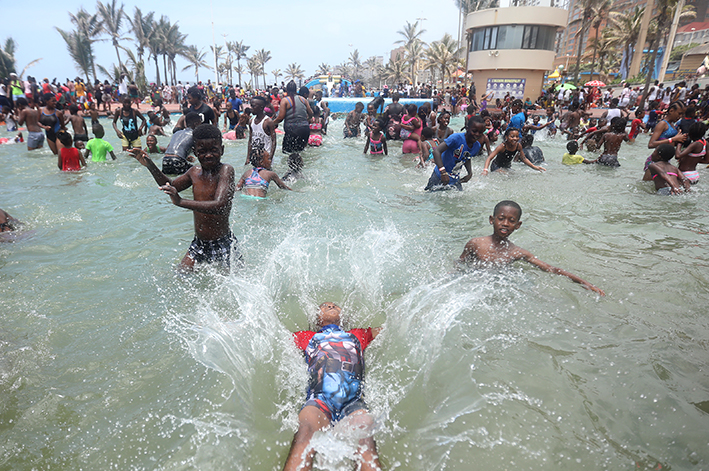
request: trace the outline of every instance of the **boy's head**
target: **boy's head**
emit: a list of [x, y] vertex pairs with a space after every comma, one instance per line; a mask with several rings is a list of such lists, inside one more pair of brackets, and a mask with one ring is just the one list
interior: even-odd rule
[[512, 112], [516, 114], [520, 112], [523, 106], [523, 102], [521, 100], [517, 99], [511, 103], [511, 108]]
[[217, 167], [221, 164], [221, 157], [224, 151], [224, 147], [222, 143], [222, 135], [218, 127], [211, 124], [201, 124], [194, 129], [193, 138], [194, 153], [200, 162], [203, 169], [211, 169]]
[[534, 116], [533, 117], [533, 124], [538, 125], [538, 124], [540, 121], [540, 116], [536, 115]]
[[97, 123], [93, 125], [92, 126], [92, 132], [94, 136], [95, 137], [100, 139], [104, 137], [105, 133], [104, 129], [102, 125], [98, 123]]
[[528, 134], [523, 134], [520, 140], [520, 142], [523, 148], [526, 148], [531, 147], [534, 141], [534, 136], [530, 133], [526, 133]]
[[[15, 101], [15, 105], [21, 110], [28, 106], [28, 102], [24, 97], [20, 97]], [[9, 112], [9, 108], [5, 106], [3, 106], [3, 112]]]
[[187, 94], [188, 101], [191, 106], [198, 106], [202, 100], [202, 95], [200, 90], [197, 86], [193, 86], [188, 89]]
[[675, 156], [676, 150], [674, 146], [670, 144], [663, 144], [657, 147], [657, 155], [660, 161], [664, 161], [668, 162]]
[[73, 115], [77, 115], [79, 109], [77, 105], [75, 104], [71, 104], [69, 107], [70, 114]]
[[186, 127], [193, 129], [194, 129], [201, 124], [202, 120], [202, 119], [198, 113], [194, 112], [189, 112], [185, 117], [185, 123]]
[[516, 202], [509, 200], [505, 200], [498, 203], [495, 207], [492, 215], [489, 219], [490, 224], [493, 225], [494, 231], [494, 235], [505, 239], [521, 226], [522, 209]]
[[578, 142], [574, 140], [570, 140], [572, 141], [568, 141], [566, 146], [568, 153], [574, 155], [578, 152], [579, 146]]
[[57, 138], [63, 146], [67, 148], [72, 147], [72, 137], [68, 132], [64, 131], [59, 131], [56, 135]]
[[422, 135], [423, 140], [428, 140], [432, 139], [434, 135], [434, 131], [433, 128], [429, 127], [425, 127], [421, 132], [421, 137]]
[[485, 125], [483, 119], [479, 116], [473, 116], [466, 122], [466, 139], [470, 137], [476, 140], [481, 138], [481, 137], [485, 131]]
[[417, 105], [413, 103], [411, 103], [406, 105], [406, 109], [408, 114], [411, 115], [415, 115], [418, 109]]
[[330, 302], [324, 302], [319, 307], [319, 311], [317, 317], [317, 327], [320, 328], [327, 325], [334, 324], [339, 325], [341, 321], [340, 314], [341, 316], [341, 308], [334, 303]]
[[364, 104], [361, 102], [357, 102], [355, 106], [355, 110], [356, 112], [360, 113], [362, 112], [364, 108]]
[[638, 108], [635, 112], [635, 116], [637, 119], [641, 119], [644, 117], [645, 113], [645, 112], [642, 108]]
[[611, 119], [611, 121], [610, 125], [613, 132], [618, 133], [624, 132], [626, 125], [626, 119], [621, 117], [615, 117]]

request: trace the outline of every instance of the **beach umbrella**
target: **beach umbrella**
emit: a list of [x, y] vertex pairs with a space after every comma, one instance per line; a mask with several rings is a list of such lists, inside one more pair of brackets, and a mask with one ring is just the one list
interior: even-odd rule
[[594, 81], [590, 81], [584, 84], [584, 86], [597, 87], [605, 87], [606, 85], [605, 83], [599, 80], [592, 80]]
[[555, 87], [555, 91], [557, 91], [562, 88], [566, 90], [573, 90], [577, 89], [577, 87], [570, 83], [565, 83], [563, 84], [558, 85]]

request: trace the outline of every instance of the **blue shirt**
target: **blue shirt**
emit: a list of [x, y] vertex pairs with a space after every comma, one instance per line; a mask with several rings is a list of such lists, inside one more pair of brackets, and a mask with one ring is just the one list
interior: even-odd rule
[[[454, 133], [445, 140], [447, 147], [446, 151], [441, 156], [443, 165], [450, 177], [450, 184], [456, 183], [460, 178], [459, 174], [464, 164], [473, 156], [477, 155], [481, 149], [481, 144], [476, 140], [471, 148], [467, 144], [465, 133]], [[437, 166], [434, 171], [440, 178], [440, 172]]]
[[230, 99], [229, 101], [232, 105], [232, 109], [238, 112], [239, 113], [241, 113], [241, 107], [243, 102], [237, 97], [238, 98]]
[[510, 122], [508, 126], [510, 128], [519, 129], [521, 132], [526, 121], [526, 118], [524, 112], [519, 112], [519, 113], [513, 116], [510, 120]]

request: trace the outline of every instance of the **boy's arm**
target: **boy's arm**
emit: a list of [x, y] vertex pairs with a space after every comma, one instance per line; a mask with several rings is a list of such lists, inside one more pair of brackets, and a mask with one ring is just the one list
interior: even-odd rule
[[79, 156], [79, 157], [81, 164], [82, 167], [86, 167], [86, 161], [84, 157], [81, 152], [77, 149]]
[[174, 181], [175, 185], [167, 184], [159, 188], [169, 195], [172, 201], [176, 206], [194, 211], [210, 214], [222, 214], [224, 210], [230, 206], [235, 191], [234, 174], [234, 170], [232, 166], [227, 164], [223, 164], [220, 170], [219, 180], [214, 199], [203, 201], [198, 201], [180, 198], [179, 192], [185, 178], [191, 183], [191, 178], [189, 175], [194, 171], [194, 167]]
[[266, 131], [267, 135], [269, 135], [272, 143], [271, 149], [271, 156], [274, 156], [277, 146], [277, 142], [275, 130], [275, 126], [270, 118], [266, 117], [265, 119], [266, 121], [264, 126]]
[[460, 182], [463, 183], [468, 182], [472, 177], [472, 172], [471, 159], [467, 159], [464, 164], [467, 174], [466, 176], [460, 179]]
[[117, 110], [116, 114], [115, 112], [113, 118], [113, 122], [112, 124], [114, 129], [117, 134], [117, 137], [121, 139], [123, 138], [123, 134], [122, 133], [118, 128], [116, 124], [120, 116], [121, 112]]
[[383, 146], [384, 154], [388, 156], [388, 153], [387, 144], [384, 132], [381, 132], [382, 136], [381, 138]]
[[145, 118], [140, 112], [136, 110], [135, 112], [138, 118], [142, 119], [142, 123], [139, 129], [140, 136], [141, 135], [145, 135], [147, 128], [147, 122]]
[[113, 150], [110, 150], [109, 152], [112, 158], [112, 160], [117, 160]]
[[367, 154], [367, 153], [369, 146], [369, 138], [367, 138], [365, 142], [364, 148], [363, 150], [363, 154]]
[[468, 261], [473, 258], [477, 259], [477, 251], [478, 247], [476, 237], [467, 242], [462, 253], [459, 258], [459, 261], [464, 262]]
[[579, 277], [562, 269], [552, 266], [542, 261], [526, 250], [520, 249], [523, 253], [521, 258], [544, 271], [565, 276], [575, 282], [580, 284], [587, 289], [595, 292], [605, 297], [605, 293], [600, 289]]
[[[143, 149], [134, 148], [128, 152], [137, 160], [148, 169], [158, 185], [161, 186], [172, 183], [172, 180], [165, 176], [162, 172], [149, 157], [147, 153]], [[111, 153], [115, 161], [115, 156], [113, 156], [112, 150]]]
[[292, 189], [286, 185], [283, 181], [275, 172], [271, 172], [271, 179], [277, 184], [279, 188], [292, 191]]
[[61, 153], [61, 149], [59, 149], [59, 150], [57, 153], [58, 160], [57, 163], [59, 170], [62, 170], [62, 162]]

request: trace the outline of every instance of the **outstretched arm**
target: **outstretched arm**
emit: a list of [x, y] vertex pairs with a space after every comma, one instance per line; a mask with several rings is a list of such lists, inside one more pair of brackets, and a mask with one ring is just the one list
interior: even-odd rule
[[194, 166], [183, 175], [174, 180], [174, 185], [168, 183], [159, 188], [169, 195], [174, 205], [179, 207], [207, 214], [221, 214], [231, 207], [231, 202], [233, 198], [235, 189], [234, 179], [235, 179], [233, 166], [223, 164], [220, 173], [218, 186], [213, 200], [199, 201], [181, 198], [178, 192], [181, 191], [180, 187], [184, 185], [183, 180], [184, 179], [191, 184], [191, 178], [189, 175], [195, 170]]
[[575, 282], [580, 284], [587, 289], [595, 292], [605, 297], [605, 293], [600, 289], [579, 277], [567, 271], [550, 265], [540, 260], [528, 251], [524, 250], [522, 254], [522, 259], [536, 266], [544, 271], [560, 275], [565, 276]]
[[132, 156], [148, 169], [158, 185], [161, 186], [168, 184], [172, 184], [172, 180], [166, 176], [162, 172], [149, 157], [147, 153], [143, 150], [138, 148], [134, 148], [128, 151]]

